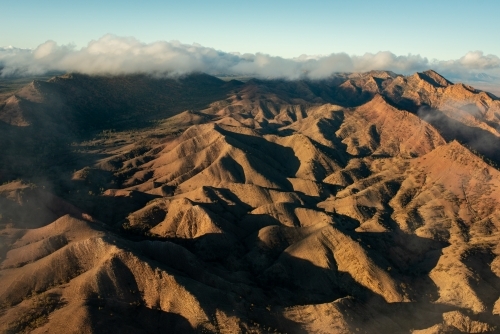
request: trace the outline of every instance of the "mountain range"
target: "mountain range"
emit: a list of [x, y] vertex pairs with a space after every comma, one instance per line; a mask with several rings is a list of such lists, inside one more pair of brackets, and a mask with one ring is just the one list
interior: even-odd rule
[[0, 100], [0, 293], [0, 332], [92, 333], [96, 332], [309, 333], [492, 333], [500, 330], [500, 153], [500, 99], [491, 93], [448, 80], [433, 70], [406, 76], [387, 71], [337, 74], [325, 80], [224, 80], [201, 73], [170, 79], [143, 75], [112, 76], [62, 75], [43, 81], [36, 80]]

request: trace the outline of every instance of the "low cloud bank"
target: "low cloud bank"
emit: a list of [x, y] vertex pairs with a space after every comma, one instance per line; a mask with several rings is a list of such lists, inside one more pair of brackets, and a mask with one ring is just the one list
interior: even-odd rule
[[48, 41], [40, 45], [34, 50], [9, 47], [0, 48], [0, 77], [43, 75], [50, 72], [78, 72], [88, 74], [114, 74], [147, 73], [155, 75], [168, 75], [175, 76], [195, 72], [203, 72], [214, 75], [253, 76], [263, 78], [277, 78], [296, 79], [303, 78], [318, 79], [325, 78], [336, 72], [362, 72], [372, 70], [391, 70], [397, 73], [407, 74], [432, 68], [452, 80], [467, 81], [500, 82], [500, 57], [493, 55], [486, 55], [479, 51], [469, 52], [460, 59], [444, 61], [433, 60], [417, 55], [397, 56], [387, 51], [379, 52], [375, 54], [367, 53], [361, 56], [351, 56], [345, 53], [335, 53], [325, 56], [302, 56], [290, 59], [259, 53], [253, 54], [228, 53], [195, 44], [188, 45], [177, 42], [160, 41], [152, 43], [143, 43], [134, 38], [120, 37], [112, 35], [106, 35], [98, 40], [91, 41], [86, 47], [78, 49], [70, 45], [59, 45], [53, 41]]

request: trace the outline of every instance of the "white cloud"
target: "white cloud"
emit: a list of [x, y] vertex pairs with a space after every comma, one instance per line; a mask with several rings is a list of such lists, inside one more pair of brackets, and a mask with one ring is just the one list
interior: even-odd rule
[[[146, 73], [161, 75], [180, 75], [193, 72], [205, 72], [211, 74], [228, 74], [254, 76], [264, 78], [283, 78], [294, 79], [305, 77], [314, 79], [327, 77], [336, 72], [362, 72], [372, 70], [391, 70], [397, 73], [407, 74], [432, 68], [453, 80], [473, 80], [478, 77], [478, 73], [485, 72], [488, 78], [500, 77], [500, 58], [494, 55], [485, 55], [480, 51], [469, 52], [460, 59], [446, 61], [430, 60], [419, 55], [398, 56], [388, 51], [379, 52], [375, 54], [367, 53], [361, 56], [350, 56], [344, 53], [336, 53], [324, 56], [303, 55], [292, 60], [260, 53], [250, 54], [227, 53], [197, 44], [187, 45], [177, 41], [165, 42], [143, 43], [134, 38], [106, 35], [99, 39], [91, 41], [85, 48], [77, 49], [71, 45], [59, 45], [53, 41], [48, 41], [40, 45], [34, 50], [20, 49], [12, 47], [0, 48], [0, 64], [1, 76], [19, 76], [38, 75], [53, 71], [76, 72], [91, 74], [113, 74]], [[479, 76], [484, 80], [485, 76]]]
[[464, 57], [458, 59], [460, 64], [467, 68], [478, 69], [476, 68], [483, 69], [491, 69], [500, 67], [500, 57], [493, 55], [485, 55], [480, 51], [468, 52]]

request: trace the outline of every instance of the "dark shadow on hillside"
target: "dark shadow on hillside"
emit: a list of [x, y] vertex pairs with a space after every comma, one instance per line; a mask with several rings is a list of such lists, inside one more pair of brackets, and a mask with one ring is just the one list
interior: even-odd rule
[[[245, 276], [256, 280], [250, 285], [233, 282], [229, 292], [224, 287], [225, 279], [220, 280], [212, 275], [221, 277], [230, 276], [230, 270], [210, 263], [206, 266], [198, 266], [199, 270], [182, 274], [190, 278], [191, 282], [181, 279], [177, 281], [195, 297], [204, 311], [210, 317], [210, 321], [217, 329], [219, 325], [214, 316], [219, 309], [227, 315], [239, 317], [243, 323], [251, 327], [255, 325], [262, 327], [289, 333], [300, 333], [305, 332], [299, 324], [284, 318], [282, 311], [287, 307], [303, 305], [327, 303], [339, 301], [337, 306], [352, 330], [357, 328], [366, 333], [406, 333], [412, 329], [424, 329], [443, 322], [442, 313], [457, 310], [478, 320], [494, 322], [491, 316], [481, 315], [470, 315], [468, 310], [453, 306], [437, 304], [429, 300], [421, 300], [399, 303], [388, 303], [383, 298], [355, 281], [347, 272], [338, 272], [334, 266], [330, 269], [316, 267], [308, 261], [292, 257], [284, 253], [280, 259], [285, 265], [276, 271], [267, 271], [261, 275], [250, 274]], [[113, 317], [106, 316], [98, 326], [103, 329], [116, 323], [115, 317], [123, 317], [123, 330], [141, 328], [145, 328], [150, 332], [155, 332], [156, 326], [177, 326], [184, 331], [190, 332], [183, 317], [174, 317], [155, 308], [144, 308], [140, 305], [123, 308], [120, 303], [106, 299], [106, 312], [113, 312]], [[153, 267], [158, 267], [171, 272], [170, 266], [145, 259]], [[420, 294], [427, 294], [422, 286], [418, 286]], [[128, 276], [116, 266], [117, 274]], [[329, 256], [331, 263], [336, 264], [332, 252]], [[349, 302], [337, 300], [348, 296]], [[127, 319], [131, 312], [136, 312], [135, 316]], [[174, 273], [178, 270], [182, 271], [182, 267], [176, 267]], [[384, 236], [372, 236], [379, 239]], [[239, 268], [245, 272], [249, 269]], [[210, 237], [221, 237], [214, 235]], [[215, 270], [214, 265], [219, 269]]]
[[[239, 219], [252, 210], [252, 207], [242, 201], [232, 192], [226, 188], [219, 188], [204, 186], [203, 189], [207, 196], [214, 201], [211, 203], [205, 203], [193, 201], [197, 204], [205, 207], [211, 211], [220, 215], [224, 215], [224, 213], [228, 212], [232, 214], [235, 218]], [[227, 205], [227, 202], [232, 203]]]
[[[197, 298], [206, 314], [214, 315], [219, 309], [229, 316], [235, 316], [240, 318], [243, 323], [250, 327], [257, 326], [261, 328], [271, 328], [272, 333], [276, 328], [279, 332], [296, 333], [305, 333], [296, 323], [287, 319], [277, 311], [281, 304], [276, 304], [276, 294], [271, 291], [255, 280], [249, 284], [233, 283], [233, 287], [228, 291], [219, 288], [217, 292], [212, 290], [213, 294], [220, 294], [220, 298], [214, 300], [203, 294], [203, 290], [192, 289], [197, 285], [183, 285], [187, 290]], [[221, 267], [218, 263], [209, 262], [209, 268], [219, 268], [214, 271], [217, 275], [230, 276], [230, 273], [237, 271], [234, 269]], [[198, 243], [203, 239], [210, 240], [211, 243], [218, 243], [222, 235], [212, 234], [199, 237]], [[244, 276], [250, 278], [255, 278], [245, 267], [245, 262], [239, 264], [238, 272], [249, 273]], [[227, 253], [234, 252], [228, 248]], [[208, 288], [204, 285], [203, 289]], [[221, 273], [221, 269], [225, 274]]]
[[[411, 100], [411, 99], [396, 95], [394, 95], [390, 97], [388, 96], [384, 96], [384, 100], [390, 105], [397, 109], [402, 110], [406, 110], [412, 113], [417, 113], [418, 111], [422, 106], [415, 103], [415, 101]], [[404, 92], [398, 92], [401, 94]]]
[[80, 210], [64, 200], [50, 193], [44, 189], [31, 184], [24, 188], [20, 188], [4, 194], [0, 195], [0, 223], [3, 225], [10, 224], [16, 228], [38, 228], [46, 225], [67, 214], [71, 214], [77, 217], [81, 215]]
[[[207, 266], [200, 266], [191, 261], [184, 273], [181, 262], [169, 258], [164, 265], [159, 262], [163, 256], [167, 256], [171, 251], [151, 254], [140, 252], [141, 256], [149, 256], [151, 260], [144, 259], [154, 267], [158, 266], [168, 271], [172, 268], [198, 283], [190, 284], [182, 280], [176, 281], [197, 298], [207, 315], [211, 316], [221, 309], [225, 314], [239, 317], [243, 323], [254, 323], [283, 332], [296, 333], [302, 332], [300, 325], [284, 318], [281, 312], [286, 307], [333, 302], [339, 298], [351, 296], [351, 306], [340, 306], [353, 330], [357, 327], [371, 333], [404, 332], [417, 328], [421, 329], [430, 327], [442, 321], [442, 312], [457, 310], [457, 307], [440, 305], [432, 302], [436, 297], [436, 288], [427, 282], [429, 273], [436, 264], [440, 254], [440, 250], [444, 245], [431, 240], [414, 236], [401, 236], [394, 233], [356, 233], [350, 228], [350, 234], [357, 237], [376, 265], [383, 269], [388, 265], [393, 268], [388, 272], [396, 282], [408, 284], [415, 290], [415, 295], [409, 294], [417, 301], [404, 303], [387, 303], [383, 298], [357, 282], [346, 272], [338, 271], [333, 251], [326, 254], [331, 265], [330, 269], [318, 267], [308, 261], [293, 257], [285, 253], [277, 254], [276, 259], [270, 265], [256, 272], [245, 259], [242, 252], [233, 245], [226, 243], [227, 239], [223, 234], [208, 234], [192, 240], [167, 238], [162, 239], [186, 248], [200, 259], [205, 258], [206, 249], [199, 249], [197, 245], [204, 243], [208, 245], [219, 245], [223, 258], [202, 261]], [[170, 316], [158, 315], [162, 320], [147, 320], [154, 324], [162, 321], [167, 322], [182, 323], [182, 319], [168, 320]], [[237, 273], [252, 281], [244, 283], [231, 277]], [[139, 314], [144, 314], [144, 319], [151, 319], [150, 310], [138, 309]], [[231, 290], [227, 290], [224, 281], [231, 282]], [[393, 257], [397, 260], [389, 263], [384, 257]], [[214, 280], [213, 275], [221, 277], [222, 281]], [[171, 261], [177, 261], [177, 265], [171, 268]], [[213, 295], [220, 295], [220, 298], [213, 299]], [[376, 250], [387, 250], [387, 254]], [[214, 319], [213, 324], [218, 325]], [[162, 242], [159, 238], [156, 242]], [[113, 312], [125, 312], [117, 310]]]
[[[220, 129], [218, 130], [226, 136], [226, 141], [231, 145], [245, 152], [246, 154], [245, 158], [252, 169], [258, 173], [260, 177], [274, 184], [277, 189], [288, 191], [293, 191], [293, 186], [287, 177], [294, 177], [300, 166], [300, 161], [295, 155], [293, 149], [276, 144], [259, 137], [235, 133]], [[245, 180], [250, 179], [245, 174]]]
[[[273, 296], [272, 303], [282, 303], [286, 300], [288, 306], [323, 303], [330, 302], [340, 297], [351, 296], [354, 302], [344, 310], [348, 322], [353, 330], [358, 327], [368, 333], [380, 333], [397, 332], [406, 333], [413, 329], [425, 329], [442, 322], [442, 313], [451, 311], [459, 310], [466, 314], [470, 314], [467, 310], [453, 306], [435, 303], [434, 301], [438, 296], [434, 286], [417, 282], [413, 287], [417, 290], [416, 293], [426, 297], [419, 298], [412, 302], [396, 303], [388, 303], [368, 289], [354, 281], [350, 275], [346, 273], [339, 272], [334, 275], [331, 270], [316, 267], [306, 261], [287, 256], [286, 260], [292, 264], [273, 274], [275, 275], [265, 277], [261, 286], [268, 294]], [[312, 282], [311, 287], [324, 287], [320, 290], [309, 290], [299, 285], [292, 284], [297, 278], [297, 273], [305, 275], [302, 282]], [[437, 261], [437, 256], [432, 259], [425, 259], [425, 272], [418, 273], [430, 281], [427, 275]], [[295, 271], [295, 276], [288, 271], [290, 267], [301, 268]], [[491, 323], [494, 317], [488, 316], [484, 319]], [[408, 284], [408, 281], [399, 277], [399, 282]], [[337, 289], [330, 289], [333, 285]]]
[[346, 215], [344, 215], [339, 213], [335, 213], [334, 215], [335, 221], [335, 227], [341, 231], [346, 234], [350, 234], [354, 233], [354, 230], [360, 226], [360, 225], [359, 221]]
[[89, 307], [92, 328], [99, 333], [162, 333], [167, 329], [175, 333], [196, 333], [186, 318], [180, 315], [174, 313], [162, 311], [159, 304], [151, 308], [146, 307], [142, 290], [140, 291], [134, 276], [128, 267], [115, 257], [111, 261], [111, 266], [110, 270], [115, 277], [120, 277], [120, 280], [116, 281], [108, 275], [100, 275], [98, 294], [87, 300], [86, 303]]
[[397, 281], [403, 282], [412, 289], [407, 291], [412, 299], [420, 301], [431, 301], [438, 298], [438, 288], [428, 276], [430, 272], [437, 264], [442, 254], [442, 249], [448, 245], [434, 240], [420, 237], [415, 235], [405, 234], [401, 232], [380, 232], [376, 233], [366, 232], [362, 232], [353, 235], [365, 249], [373, 261], [381, 268], [387, 271], [390, 276]]
[[[445, 304], [426, 302], [405, 302], [401, 303], [382, 303], [378, 304], [370, 303], [355, 305], [355, 311], [357, 314], [355, 325], [363, 328], [368, 333], [378, 333], [382, 334], [389, 333], [409, 333], [415, 330], [420, 330], [427, 329], [437, 324], [443, 324], [443, 313], [454, 311], [460, 311], [464, 314], [476, 318], [481, 318], [481, 316], [471, 315], [467, 309]], [[456, 330], [448, 333], [463, 333]], [[490, 316], [488, 320], [491, 324], [493, 317]], [[366, 313], [367, 309], [371, 309], [368, 316]]]
[[446, 141], [456, 140], [465, 146], [477, 152], [487, 158], [486, 162], [490, 164], [492, 163], [497, 166], [500, 165], [500, 156], [498, 153], [499, 139], [491, 133], [477, 127], [470, 127], [454, 119], [449, 117], [439, 110], [427, 108], [421, 108], [418, 113], [419, 117], [428, 122], [437, 129]]
[[481, 278], [481, 282], [475, 282], [471, 280], [471, 287], [476, 293], [480, 300], [484, 301], [489, 310], [492, 311], [495, 303], [497, 301], [500, 294], [500, 278], [491, 270], [491, 265], [496, 256], [490, 249], [477, 247], [472, 249], [467, 252], [466, 257], [463, 262], [467, 267], [473, 270], [473, 272]]
[[66, 199], [84, 212], [89, 214], [93, 217], [109, 225], [114, 225], [120, 223], [125, 219], [127, 215], [142, 208], [148, 202], [161, 196], [148, 194], [136, 191], [132, 191], [126, 196], [110, 196], [97, 194], [86, 192], [79, 192], [68, 194]]
[[[154, 78], [144, 75], [116, 76], [90, 76], [78, 74], [72, 74], [53, 78], [47, 82], [35, 81], [26, 96], [40, 102], [34, 102], [20, 96], [22, 113], [31, 124], [25, 127], [12, 126], [0, 121], [0, 133], [2, 137], [0, 148], [3, 154], [0, 164], [0, 183], [17, 178], [43, 177], [47, 179], [56, 180], [58, 171], [68, 171], [80, 166], [82, 156], [75, 155], [70, 145], [75, 142], [79, 142], [93, 138], [104, 129], [124, 130], [151, 127], [152, 121], [175, 115], [187, 109], [199, 109], [207, 107], [212, 102], [226, 98], [228, 94], [241, 85], [233, 82], [229, 83], [204, 74], [194, 74], [177, 79], [165, 78]], [[55, 168], [59, 170], [51, 172]]]
[[[325, 151], [328, 155], [334, 158], [344, 168], [349, 159], [349, 155], [347, 152], [347, 145], [342, 142], [342, 139], [337, 136], [336, 133], [340, 128], [344, 121], [345, 117], [344, 112], [335, 112], [335, 120], [329, 119], [323, 119], [318, 122], [317, 125], [319, 129], [325, 138], [332, 143], [332, 147], [325, 146], [318, 143], [321, 149]], [[344, 152], [346, 153], [339, 153]]]
[[[235, 139], [236, 141], [233, 145], [241, 149], [251, 151], [252, 154], [256, 155], [264, 162], [274, 169], [288, 177], [294, 177], [300, 166], [300, 162], [291, 148], [285, 147], [266, 140], [266, 139], [260, 137], [237, 133], [225, 130], [221, 128], [216, 129], [225, 136]], [[254, 166], [258, 170], [258, 166]]]
[[[215, 316], [218, 310], [223, 312], [229, 317], [234, 316], [240, 318], [241, 323], [247, 328], [272, 328], [271, 333], [276, 329], [288, 328], [287, 332], [300, 333], [304, 331], [298, 331], [296, 324], [285, 318], [275, 310], [269, 308], [270, 302], [257, 285], [258, 283], [247, 281], [253, 277], [244, 267], [242, 263], [234, 267], [222, 260], [198, 262], [204, 255], [196, 251], [196, 243], [223, 243], [224, 236], [220, 234], [208, 234], [194, 240], [168, 238], [151, 242], [144, 248], [144, 244], [128, 245], [135, 248], [137, 246], [142, 247], [138, 253], [141, 258], [154, 268], [159, 268], [177, 276], [176, 282], [184, 288], [195, 297], [213, 325], [219, 329], [219, 325]], [[238, 261], [235, 255], [241, 256], [234, 247], [226, 248], [225, 257], [232, 258], [232, 261]], [[196, 254], [197, 260], [192, 259], [190, 253]], [[246, 277], [243, 281], [238, 277], [242, 275]], [[181, 251], [182, 247], [187, 250]]]
[[358, 87], [352, 89], [339, 86], [337, 90], [333, 96], [331, 96], [333, 103], [347, 107], [355, 107], [360, 106], [366, 103], [372, 99], [376, 95], [372, 92], [366, 91]]
[[[345, 117], [344, 112], [335, 112], [334, 119], [326, 118], [318, 119], [317, 126], [323, 137], [331, 143], [331, 146], [324, 145], [311, 138], [309, 138], [317, 148], [327, 156], [331, 158], [344, 167], [347, 163], [349, 154], [346, 153], [347, 145], [343, 143], [341, 139], [334, 134], [340, 129]], [[297, 133], [295, 130], [288, 128], [279, 130], [276, 134], [283, 137], [289, 136]]]
[[244, 169], [241, 164], [236, 161], [236, 160], [229, 156], [223, 156], [223, 157], [219, 159], [219, 163], [225, 172], [229, 173], [231, 176], [232, 181], [236, 183], [246, 183], [246, 177]]
[[[345, 317], [353, 330], [358, 327], [370, 333], [386, 333], [397, 329], [406, 332], [413, 328], [426, 328], [442, 321], [442, 312], [458, 309], [456, 307], [441, 305], [436, 306], [432, 301], [404, 303], [388, 303], [380, 296], [358, 283], [347, 273], [334, 270], [316, 267], [308, 261], [292, 257], [284, 252], [280, 258], [280, 263], [285, 264], [273, 270], [267, 270], [258, 277], [259, 285], [268, 297], [267, 302], [280, 307], [292, 307], [296, 305], [321, 304], [331, 302], [341, 298], [351, 296], [355, 302], [353, 308], [360, 310], [358, 315], [353, 317], [351, 310], [343, 309], [350, 315]], [[259, 315], [259, 319], [268, 319], [272, 316], [263, 312]], [[293, 330], [293, 327], [281, 327], [281, 330]], [[366, 310], [375, 309], [378, 314], [371, 312], [367, 314]], [[424, 313], [428, 308], [436, 310], [430, 313]], [[331, 263], [335, 263], [332, 254]], [[378, 323], [377, 327], [373, 327], [373, 323]], [[396, 322], [397, 326], [392, 327]]]
[[248, 236], [268, 226], [282, 226], [282, 224], [279, 220], [268, 214], [249, 214], [241, 219], [238, 224], [241, 229], [245, 231], [245, 236]]
[[[392, 207], [386, 205], [386, 209], [382, 211], [373, 211], [373, 215], [380, 215], [379, 220], [382, 225], [389, 231], [385, 232], [356, 232], [353, 227], [357, 228], [356, 220], [351, 218], [341, 217], [341, 220], [347, 221], [347, 228], [339, 224], [342, 231], [353, 239], [358, 241], [363, 247], [370, 257], [380, 268], [385, 269], [392, 278], [403, 283], [412, 288], [408, 292], [412, 299], [420, 301], [430, 301], [438, 298], [438, 288], [428, 276], [430, 272], [437, 264], [442, 253], [442, 249], [450, 245], [444, 242], [418, 236], [414, 234], [408, 234], [403, 232], [396, 221], [391, 218], [393, 211]], [[395, 185], [393, 191], [396, 193], [400, 187]], [[389, 198], [383, 201], [388, 202]]]
[[108, 302], [107, 308], [95, 311], [92, 313], [94, 320], [92, 327], [95, 332], [100, 333], [108, 333], [112, 334], [117, 333], [159, 333], [200, 333], [200, 331], [192, 327], [189, 321], [184, 317], [176, 313], [163, 311], [159, 309], [152, 309], [144, 306], [126, 307], [118, 303], [114, 303]]
[[54, 78], [48, 82], [65, 98], [64, 102], [73, 112], [77, 124], [90, 126], [100, 129], [112, 128], [122, 130], [147, 126], [150, 120], [166, 118], [175, 115], [188, 109], [200, 109], [206, 107], [212, 102], [226, 98], [227, 94], [240, 85], [233, 83], [228, 83], [205, 74], [192, 74], [178, 79], [166, 78], [154, 78], [146, 75], [100, 76], [92, 76], [77, 74], [71, 74], [65, 78]]

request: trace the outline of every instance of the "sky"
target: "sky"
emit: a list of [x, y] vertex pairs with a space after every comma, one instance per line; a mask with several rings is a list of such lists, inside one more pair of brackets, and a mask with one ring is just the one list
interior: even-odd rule
[[[451, 63], [456, 65], [461, 59], [475, 57], [480, 64], [473, 71], [500, 76], [497, 61], [500, 54], [500, 45], [497, 41], [500, 25], [497, 15], [500, 11], [500, 1], [493, 0], [461, 1], [391, 1], [371, 1], [365, 0], [335, 1], [257, 0], [249, 2], [235, 1], [150, 1], [81, 0], [65, 1], [0, 0], [0, 46], [35, 50], [48, 41], [67, 51], [73, 53], [88, 49], [90, 45], [110, 36], [122, 41], [127, 39], [150, 47], [166, 43], [208, 48], [227, 55], [237, 54], [266, 55], [271, 59], [318, 58], [346, 54], [349, 58], [381, 54], [413, 60], [417, 56], [424, 60], [421, 66]], [[12, 67], [13, 60], [0, 51], [0, 66]], [[400, 71], [419, 69], [418, 66], [395, 67], [393, 63], [381, 64]], [[331, 68], [356, 70], [368, 68], [365, 66], [334, 66]], [[294, 73], [313, 72], [309, 67], [298, 67]], [[66, 60], [62, 70], [71, 70], [70, 61]], [[198, 70], [210, 69], [206, 65], [197, 67]], [[159, 70], [171, 70], [168, 66], [160, 66]], [[220, 63], [214, 71], [223, 71]], [[131, 66], [135, 71], [145, 66]], [[164, 48], [158, 47], [159, 52], [165, 52]], [[134, 62], [128, 58], [127, 64]], [[470, 61], [467, 70], [472, 68]], [[78, 62], [85, 56], [80, 55]], [[291, 76], [285, 71], [284, 76]]]

